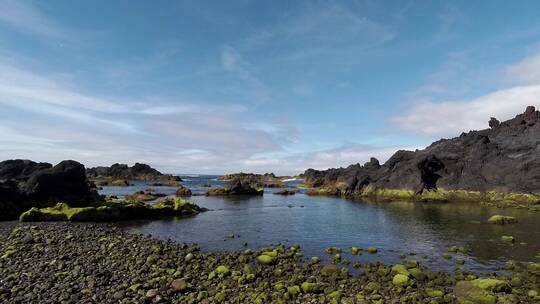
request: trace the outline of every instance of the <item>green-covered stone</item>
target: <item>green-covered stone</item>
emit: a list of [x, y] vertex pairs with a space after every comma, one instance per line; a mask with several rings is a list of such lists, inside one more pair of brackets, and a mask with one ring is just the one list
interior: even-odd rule
[[257, 261], [262, 264], [266, 265], [270, 265], [274, 263], [275, 259], [271, 256], [263, 254], [257, 257]]
[[223, 276], [229, 275], [231, 273], [229, 268], [227, 266], [221, 265], [217, 267], [215, 271], [218, 275]]
[[401, 274], [397, 274], [393, 277], [392, 282], [395, 286], [398, 286], [403, 287], [408, 285], [409, 281], [409, 277], [406, 275]]
[[323, 287], [321, 284], [308, 282], [305, 282], [301, 284], [301, 288], [303, 292], [309, 294], [314, 293], [318, 293], [322, 292], [323, 288]]
[[444, 292], [440, 290], [430, 288], [426, 288], [425, 291], [428, 296], [429, 297], [436, 298], [440, 298], [444, 296]]
[[369, 253], [374, 254], [378, 252], [378, 249], [375, 247], [369, 247], [365, 250]]
[[405, 265], [399, 264], [397, 264], [392, 267], [392, 272], [396, 274], [400, 274], [408, 276], [410, 273]]
[[518, 222], [516, 218], [510, 216], [496, 215], [492, 215], [488, 220], [489, 223], [502, 225], [516, 223]]
[[509, 242], [513, 243], [515, 242], [515, 238], [513, 236], [509, 236], [503, 235], [502, 237], [501, 235], [501, 240], [505, 242]]

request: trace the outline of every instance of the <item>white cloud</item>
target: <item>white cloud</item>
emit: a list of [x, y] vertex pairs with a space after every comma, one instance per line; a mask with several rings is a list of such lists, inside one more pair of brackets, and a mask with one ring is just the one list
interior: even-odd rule
[[37, 9], [28, 3], [28, 1], [8, 0], [0, 0], [0, 23], [3, 23], [18, 31], [34, 34], [50, 38], [60, 38], [64, 37], [64, 34], [60, 27]]
[[[510, 83], [523, 85], [499, 89], [490, 93], [469, 99], [444, 99], [439, 96], [444, 95], [452, 95], [451, 91], [456, 91], [455, 80], [457, 75], [464, 75], [467, 70], [465, 63], [466, 59], [461, 52], [451, 57], [448, 63], [440, 72], [432, 74], [429, 80], [429, 84], [417, 90], [412, 94], [413, 102], [408, 105], [403, 112], [391, 119], [392, 123], [402, 130], [407, 132], [429, 136], [434, 139], [441, 137], [454, 137], [463, 132], [488, 128], [489, 117], [494, 117], [502, 121], [509, 119], [523, 112], [527, 106], [540, 106], [540, 53], [527, 57], [515, 64], [502, 68], [503, 74], [498, 71], [490, 71], [494, 75], [502, 76]], [[478, 75], [468, 75], [459, 82], [478, 82]], [[495, 81], [488, 78], [486, 81]]]
[[506, 76], [507, 80], [514, 83], [527, 84], [540, 84], [540, 53], [536, 53], [507, 68], [506, 71]]
[[391, 120], [401, 129], [408, 132], [426, 135], [430, 136], [434, 138], [441, 137], [453, 137], [459, 135], [460, 132], [464, 132], [472, 130], [484, 129], [488, 127], [488, 121], [490, 117], [495, 117], [502, 121], [511, 118], [525, 110], [526, 106], [533, 105], [537, 106], [540, 105], [540, 85], [533, 85], [529, 86], [523, 86], [500, 90], [492, 93], [469, 100], [433, 102], [434, 101], [417, 102], [410, 105], [405, 111]]
[[[14, 62], [0, 61], [0, 105], [4, 108], [0, 115], [0, 159], [15, 158], [28, 158], [42, 161], [57, 162], [63, 159], [76, 159], [88, 165], [103, 165], [119, 162], [146, 162], [170, 172], [192, 172], [223, 173], [233, 169], [232, 165], [259, 153], [282, 150], [279, 140], [284, 125], [259, 121], [265, 128], [250, 128], [243, 115], [249, 109], [237, 104], [215, 104], [190, 102], [160, 101], [150, 97], [151, 102], [132, 102], [108, 96], [96, 96], [85, 93], [83, 89], [66, 80], [71, 78], [58, 76], [51, 72], [43, 73]], [[17, 117], [25, 117], [24, 121]]]

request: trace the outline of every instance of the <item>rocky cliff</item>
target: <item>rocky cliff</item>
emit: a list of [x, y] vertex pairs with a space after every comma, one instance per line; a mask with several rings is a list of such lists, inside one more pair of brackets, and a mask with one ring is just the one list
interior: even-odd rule
[[362, 166], [358, 164], [343, 168], [321, 171], [308, 169], [303, 175], [308, 186], [318, 188], [321, 193], [339, 195], [365, 195], [379, 193], [389, 189], [400, 190], [417, 195], [435, 190], [443, 189], [447, 191], [459, 190], [483, 192], [516, 193], [540, 193], [540, 112], [530, 105], [524, 113], [504, 122], [491, 118], [488, 129], [463, 133], [458, 137], [450, 139], [441, 139], [422, 150], [412, 151], [398, 151], [382, 166], [375, 158]]

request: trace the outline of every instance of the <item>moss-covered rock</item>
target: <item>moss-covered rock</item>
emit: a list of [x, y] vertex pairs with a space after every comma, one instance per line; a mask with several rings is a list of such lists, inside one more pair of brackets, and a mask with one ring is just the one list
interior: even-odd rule
[[321, 293], [323, 290], [323, 285], [318, 283], [305, 282], [301, 284], [301, 288], [304, 293], [308, 294], [317, 293]]
[[267, 265], [269, 265], [274, 264], [275, 260], [275, 258], [269, 255], [264, 254], [257, 256], [257, 261], [262, 264]]
[[287, 288], [287, 292], [289, 295], [296, 296], [300, 294], [301, 292], [301, 290], [300, 286], [296, 285], [288, 287]]
[[408, 285], [410, 280], [408, 276], [403, 274], [397, 274], [393, 277], [392, 282], [395, 286], [398, 286], [403, 287]]
[[186, 216], [193, 215], [205, 210], [199, 207], [190, 201], [179, 199], [165, 199], [153, 205], [141, 202], [122, 202], [108, 203], [100, 206], [82, 207], [71, 207], [65, 203], [59, 203], [53, 207], [37, 209], [39, 208], [33, 208], [23, 213], [18, 219], [22, 222], [54, 221], [93, 222], [103, 222], [129, 220], [151, 218], [167, 216]]
[[426, 287], [425, 292], [428, 297], [437, 298], [442, 298], [444, 296], [444, 292], [440, 290], [431, 288], [427, 288]]
[[495, 304], [497, 301], [497, 296], [494, 292], [509, 292], [512, 290], [506, 281], [497, 279], [476, 279], [471, 281], [461, 281], [456, 284], [454, 291], [459, 301], [466, 303], [471, 302], [469, 303], [488, 304]]
[[116, 179], [118, 180], [113, 180], [109, 183], [111, 186], [124, 187], [130, 186], [130, 184], [128, 180], [124, 179]]
[[527, 265], [527, 270], [531, 273], [535, 274], [536, 275], [540, 275], [540, 263], [531, 263]]
[[501, 240], [505, 242], [515, 243], [513, 242], [515, 242], [515, 238], [513, 236], [509, 236], [503, 235], [502, 237], [501, 235]]
[[391, 268], [392, 272], [396, 274], [400, 274], [408, 276], [410, 275], [410, 273], [405, 265], [400, 264], [396, 264]]
[[226, 276], [230, 274], [231, 273], [230, 269], [226, 266], [225, 265], [221, 265], [217, 267], [215, 271], [218, 275], [222, 276]]
[[488, 220], [489, 223], [501, 225], [517, 223], [518, 221], [515, 217], [499, 215], [492, 215]]
[[368, 247], [367, 249], [366, 247], [366, 251], [369, 253], [374, 254], [378, 252], [378, 249], [375, 247]]
[[188, 188], [182, 185], [181, 184], [177, 190], [176, 189], [175, 195], [178, 197], [188, 197], [192, 196], [192, 191]]

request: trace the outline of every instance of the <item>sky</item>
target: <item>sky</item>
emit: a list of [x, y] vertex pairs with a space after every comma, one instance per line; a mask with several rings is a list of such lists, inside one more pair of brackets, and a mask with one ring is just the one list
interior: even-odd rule
[[308, 168], [323, 169], [367, 162], [372, 155], [383, 162], [399, 149], [420, 150], [441, 137], [449, 138], [470, 130], [487, 128], [489, 118], [509, 119], [531, 105], [540, 107], [540, 1], [377, 1], [148, 1], [136, 0], [54, 1], [0, 0], [0, 159], [20, 158], [55, 163], [65, 159], [74, 159], [88, 166], [143, 162], [168, 173], [195, 173], [218, 174], [238, 172], [297, 174]]

